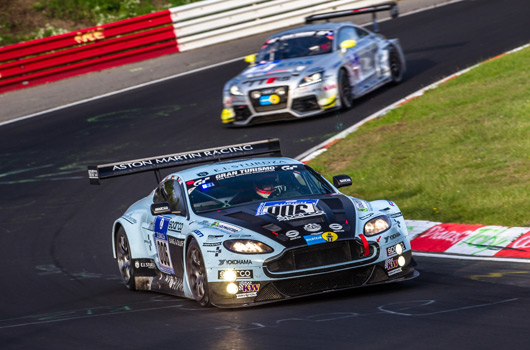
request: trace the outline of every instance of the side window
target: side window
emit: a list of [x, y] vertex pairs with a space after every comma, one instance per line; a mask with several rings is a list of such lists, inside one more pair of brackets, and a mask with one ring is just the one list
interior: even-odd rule
[[186, 209], [185, 200], [180, 186], [176, 180], [169, 180], [160, 184], [155, 193], [153, 197], [153, 203], [168, 202], [172, 210], [173, 211], [180, 211], [184, 216], [186, 213]]
[[338, 35], [337, 48], [338, 49], [340, 49], [340, 45], [343, 41], [348, 40], [357, 40], [359, 39], [356, 31], [354, 27], [344, 27], [342, 28], [341, 28]]
[[369, 34], [370, 33], [365, 30], [361, 28], [357, 28], [356, 26], [355, 30], [359, 39], [361, 39], [369, 35]]

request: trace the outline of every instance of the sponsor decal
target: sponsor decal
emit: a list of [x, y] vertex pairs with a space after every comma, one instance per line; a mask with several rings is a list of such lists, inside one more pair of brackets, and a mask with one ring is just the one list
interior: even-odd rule
[[397, 213], [392, 214], [388, 215], [392, 218], [395, 218], [403, 216], [401, 212], [399, 212]]
[[394, 269], [387, 272], [388, 276], [391, 276], [398, 273], [402, 272], [402, 268], [400, 267], [395, 269]]
[[277, 82], [287, 81], [290, 80], [290, 76], [283, 76], [279, 77], [268, 77], [260, 79], [248, 80], [242, 82], [242, 84], [247, 86], [249, 87], [261, 85], [269, 84]]
[[251, 293], [246, 293], [236, 294], [236, 298], [238, 299], [243, 298], [255, 297], [257, 296], [257, 292], [249, 292]]
[[308, 199], [304, 200], [290, 200], [284, 201], [264, 202], [259, 205], [255, 215], [264, 215], [268, 213], [276, 216], [278, 221], [286, 221], [301, 218], [322, 215], [324, 212], [317, 207], [319, 199]]
[[236, 233], [242, 230], [242, 229], [232, 225], [226, 223], [220, 222], [215, 222], [211, 224], [208, 226], [220, 229], [226, 231], [230, 233]]
[[[252, 279], [253, 277], [253, 270], [246, 269], [244, 270], [230, 270], [233, 271], [236, 273], [237, 279]], [[227, 270], [219, 270], [218, 273], [218, 279], [224, 280], [224, 275]]]
[[285, 235], [291, 240], [292, 240], [300, 238], [300, 236], [299, 231], [294, 230], [290, 230], [285, 233]]
[[323, 235], [307, 235], [309, 236], [304, 236], [304, 240], [305, 239], [307, 244], [310, 245], [318, 244], [322, 243], [326, 243], [326, 240], [321, 236]]
[[286, 164], [287, 162], [283, 160], [274, 160], [269, 160], [255, 161], [251, 161], [235, 164], [226, 164], [213, 169], [213, 172], [219, 173], [231, 171], [238, 169], [243, 169], [255, 167], [274, 165]]
[[183, 239], [179, 239], [169, 236], [168, 235], [168, 240], [169, 244], [175, 245], [181, 247], [185, 246], [184, 245], [184, 241]]
[[208, 172], [201, 172], [196, 174], [198, 175], [196, 176], [203, 177], [208, 175]]
[[398, 260], [395, 258], [390, 258], [385, 260], [385, 269], [388, 271], [395, 269], [399, 267]]
[[304, 230], [308, 232], [316, 232], [320, 230], [321, 230], [321, 225], [317, 223], [310, 223], [305, 225], [304, 226]]
[[199, 237], [203, 237], [204, 235], [201, 231], [197, 230], [193, 230], [192, 233], [194, 233]]
[[260, 284], [253, 284], [252, 282], [248, 281], [242, 281], [244, 282], [239, 282], [239, 291], [242, 292], [246, 293], [249, 292], [258, 292], [260, 288]]
[[170, 209], [168, 205], [161, 205], [159, 204], [155, 206], [154, 205], [153, 210], [155, 215], [159, 214], [157, 213], [162, 213], [166, 212]]
[[132, 162], [113, 165], [112, 171], [116, 171], [139, 168], [161, 164], [166, 164], [193, 159], [210, 158], [219, 156], [229, 154], [251, 151], [255, 149], [253, 145], [249, 144], [238, 146], [225, 147], [197, 152], [175, 154], [156, 158], [139, 160]]
[[498, 253], [495, 256], [523, 257], [530, 258], [530, 230], [528, 232], [522, 235], [511, 243]]
[[333, 223], [329, 225], [329, 229], [335, 232], [344, 232], [344, 229], [342, 225], [337, 223]]
[[368, 205], [365, 201], [356, 199], [354, 199], [354, 201], [356, 208], [360, 211], [367, 211], [369, 210], [369, 206]]
[[336, 233], [332, 232], [325, 232], [322, 234], [322, 238], [327, 242], [333, 242], [338, 239], [338, 235]]
[[219, 246], [223, 243], [221, 242], [206, 242], [201, 246], [206, 247], [212, 247]]
[[416, 238], [411, 243], [412, 249], [416, 250], [432, 252], [444, 252], [451, 247], [464, 239], [483, 226], [484, 225], [472, 225], [452, 224], [443, 224], [432, 227], [424, 233]]
[[266, 96], [261, 96], [259, 99], [259, 101], [260, 105], [264, 106], [269, 105], [275, 105], [279, 103], [280, 102], [280, 98], [278, 95], [274, 94]]
[[326, 84], [328, 85], [324, 85], [323, 88], [324, 91], [334, 90], [337, 89], [337, 85], [335, 84]]
[[247, 265], [252, 264], [252, 260], [248, 259], [247, 260], [239, 259], [227, 260], [229, 259], [223, 259], [219, 260], [219, 266], [224, 265]]
[[399, 237], [400, 237], [400, 233], [398, 232], [396, 233], [395, 233], [389, 236], [385, 237], [385, 243], [389, 243], [388, 242], [393, 240]]
[[153, 261], [149, 260], [135, 260], [134, 265], [136, 269], [142, 268], [151, 269], [156, 269], [156, 265]]
[[168, 274], [174, 274], [174, 270], [172, 265], [170, 252], [169, 249], [169, 243], [167, 233], [168, 227], [170, 220], [169, 218], [162, 216], [158, 216], [155, 221], [154, 226], [154, 235], [155, 245], [157, 249], [157, 258], [161, 271]]
[[[397, 255], [396, 251], [395, 249], [396, 245], [393, 245], [393, 246], [386, 248], [388, 258], [389, 257], [396, 255]], [[400, 242], [397, 244], [401, 245], [403, 251], [405, 250], [405, 246], [403, 242]]]
[[395, 204], [391, 201], [386, 201], [388, 202], [390, 206], [395, 206]]
[[369, 213], [369, 214], [362, 216], [359, 217], [360, 220], [365, 220], [373, 216], [374, 215], [373, 213]]
[[94, 169], [89, 169], [88, 172], [89, 179], [98, 179], [98, 170]]
[[298, 168], [298, 166], [296, 165], [286, 165], [281, 167], [281, 170], [287, 171], [291, 171]]
[[276, 170], [276, 166], [260, 166], [262, 167], [257, 167], [242, 169], [235, 170], [218, 174], [215, 177], [216, 180], [221, 180], [240, 176], [244, 175], [261, 173], [274, 171]]
[[501, 250], [502, 250], [512, 242], [528, 231], [528, 228], [520, 227], [511, 227], [511, 228], [499, 226], [487, 226], [478, 229], [458, 243], [446, 250], [446, 252], [460, 254], [486, 256], [494, 256]]
[[215, 254], [215, 257], [219, 257], [218, 256], [222, 251], [220, 247], [216, 247], [215, 250], [206, 250], [207, 253], [210, 253]]
[[184, 223], [174, 221], [170, 221], [168, 226], [168, 230], [171, 231], [175, 232], [180, 233], [182, 232], [183, 224]]

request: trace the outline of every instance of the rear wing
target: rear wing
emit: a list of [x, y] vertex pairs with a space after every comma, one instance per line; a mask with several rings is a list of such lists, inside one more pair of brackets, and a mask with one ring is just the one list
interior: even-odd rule
[[157, 182], [160, 182], [160, 169], [210, 162], [260, 155], [281, 156], [280, 141], [277, 137], [269, 139], [246, 143], [199, 150], [141, 159], [125, 161], [94, 166], [88, 166], [88, 175], [90, 184], [99, 185], [101, 180], [113, 177], [128, 175], [149, 171], [154, 171], [157, 178]]
[[316, 21], [321, 20], [327, 20], [342, 17], [365, 14], [372, 13], [373, 29], [374, 33], [379, 31], [376, 15], [377, 12], [386, 11], [390, 11], [392, 19], [398, 18], [399, 13], [397, 3], [394, 1], [389, 1], [382, 4], [371, 6], [338, 11], [319, 14], [312, 15], [305, 18], [306, 24], [310, 24]]

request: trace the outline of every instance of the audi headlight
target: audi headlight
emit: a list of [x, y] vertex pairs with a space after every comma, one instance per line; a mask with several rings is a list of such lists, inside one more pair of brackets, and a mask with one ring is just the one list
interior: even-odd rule
[[389, 218], [386, 216], [381, 216], [376, 218], [372, 219], [365, 224], [364, 228], [364, 232], [365, 236], [372, 236], [383, 232], [389, 229], [391, 225], [390, 222]]
[[229, 90], [231, 95], [243, 95], [243, 93], [242, 93], [237, 85], [232, 85]]
[[224, 247], [230, 251], [237, 253], [244, 254], [260, 254], [269, 253], [273, 252], [273, 249], [267, 245], [261, 242], [253, 240], [245, 239], [235, 239], [233, 240], [228, 240], [224, 242]]
[[300, 81], [299, 86], [300, 87], [302, 87], [322, 82], [323, 74], [323, 72], [315, 72], [317, 73], [313, 73], [305, 77]]

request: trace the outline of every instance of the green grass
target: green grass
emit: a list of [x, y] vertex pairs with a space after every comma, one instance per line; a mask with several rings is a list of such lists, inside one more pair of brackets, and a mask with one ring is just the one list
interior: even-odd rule
[[36, 0], [32, 2], [17, 3], [13, 1], [4, 3], [0, 0], [0, 47], [40, 38], [51, 36], [126, 19], [202, 0]]
[[354, 185], [343, 189], [345, 193], [368, 200], [383, 199], [393, 200], [399, 205], [407, 219], [426, 220], [457, 223], [515, 226], [530, 226], [530, 68], [530, 47], [484, 64], [434, 89], [379, 118], [367, 123], [308, 164], [330, 179], [333, 175], [345, 173], [352, 177]]

